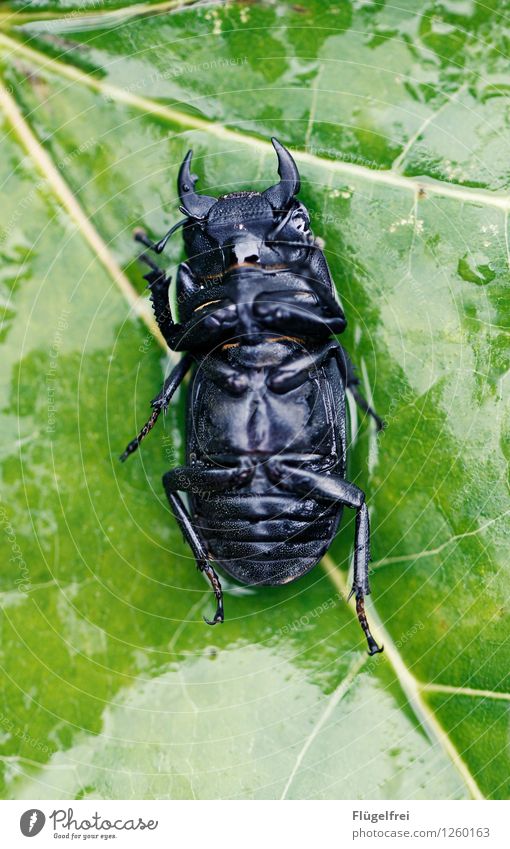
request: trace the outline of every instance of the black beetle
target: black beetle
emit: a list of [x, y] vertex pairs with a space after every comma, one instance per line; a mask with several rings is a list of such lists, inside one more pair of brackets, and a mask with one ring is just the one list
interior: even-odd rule
[[[346, 424], [345, 389], [349, 389], [362, 409], [374, 418], [379, 430], [384, 424], [360, 393], [354, 369], [346, 353], [333, 336], [347, 327], [320, 244], [312, 234], [307, 209], [296, 197], [300, 188], [300, 176], [291, 154], [274, 138], [280, 181], [263, 192], [235, 192], [217, 198], [200, 195], [195, 188], [197, 178], [190, 173], [191, 150], [179, 170], [178, 189], [184, 217], [156, 244], [139, 230], [134, 237], [159, 255], [173, 232], [182, 227], [188, 260], [179, 266], [174, 290], [180, 317], [173, 316], [169, 301], [170, 279], [145, 252], [141, 257], [151, 268], [146, 276], [157, 322], [170, 349], [186, 352], [152, 402], [153, 414], [120, 458], [125, 461], [149, 432], [188, 371], [193, 370], [188, 394], [186, 465], [167, 472], [162, 479], [170, 506], [202, 572], [209, 578], [218, 606], [211, 624], [224, 621], [222, 588], [211, 559], [238, 581], [252, 585], [277, 585], [295, 580], [313, 568], [324, 555], [336, 534], [344, 505], [356, 510], [354, 577], [350, 597], [355, 594], [357, 614], [371, 654], [382, 651], [371, 634], [364, 610], [364, 597], [370, 592], [368, 574], [370, 555], [369, 515], [363, 491], [346, 479]], [[188, 495], [189, 510], [181, 497], [182, 491]]]

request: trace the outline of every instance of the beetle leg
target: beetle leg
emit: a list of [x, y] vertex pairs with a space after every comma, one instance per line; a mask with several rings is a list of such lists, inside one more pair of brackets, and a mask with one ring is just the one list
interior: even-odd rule
[[288, 332], [290, 326], [294, 335], [302, 335], [314, 338], [322, 338], [344, 332], [346, 325], [346, 321], [340, 306], [335, 302], [336, 309], [332, 316], [325, 313], [320, 304], [309, 304], [292, 301], [271, 299], [271, 295], [267, 293], [257, 299], [253, 305], [253, 314], [264, 326]]
[[216, 385], [225, 390], [231, 395], [238, 396], [244, 393], [248, 387], [249, 381], [247, 374], [235, 369], [226, 363], [216, 359], [213, 361], [209, 358], [205, 358], [201, 366], [205, 371], [207, 377], [211, 379]]
[[202, 349], [207, 347], [211, 349], [217, 344], [231, 337], [238, 323], [237, 309], [233, 303], [223, 299], [222, 303], [215, 303], [211, 306], [207, 305], [202, 309], [196, 309], [187, 320], [178, 326], [178, 333], [175, 337], [172, 347], [176, 350], [189, 350], [197, 348]]
[[310, 378], [310, 374], [321, 367], [327, 358], [334, 354], [338, 348], [338, 344], [334, 339], [316, 351], [307, 353], [299, 357], [290, 357], [278, 366], [272, 368], [267, 380], [267, 385], [270, 390], [278, 394], [282, 394], [298, 387]]
[[361, 393], [358, 388], [360, 381], [356, 373], [356, 369], [344, 348], [339, 345], [337, 349], [337, 358], [346, 388], [350, 391], [358, 406], [366, 413], [374, 419], [378, 431], [384, 430], [386, 424], [367, 401]]
[[267, 463], [267, 471], [269, 478], [284, 489], [303, 494], [320, 501], [339, 502], [348, 507], [356, 510], [356, 520], [353, 585], [348, 598], [355, 594], [357, 616], [368, 643], [368, 650], [370, 655], [383, 651], [383, 647], [379, 647], [370, 630], [364, 607], [364, 597], [370, 593], [368, 566], [370, 559], [370, 531], [369, 516], [363, 491], [354, 484], [334, 474], [322, 474], [298, 467], [294, 468], [282, 462], [274, 460]]
[[204, 617], [207, 624], [214, 625], [224, 621], [223, 594], [219, 577], [209, 561], [205, 547], [198, 533], [193, 524], [192, 520], [179, 495], [175, 492], [170, 472], [163, 475], [163, 483], [171, 508], [185, 538], [193, 551], [198, 569], [205, 574], [211, 584], [216, 600], [216, 610], [212, 621]]
[[[144, 277], [147, 282], [153, 309], [158, 326], [169, 347], [174, 350], [179, 350], [179, 343], [185, 330], [185, 325], [174, 322], [169, 302], [169, 288], [171, 279], [147, 253], [142, 253], [139, 258], [143, 262], [151, 269]], [[190, 270], [186, 263], [181, 263], [177, 272], [177, 287], [184, 298], [194, 291], [195, 285]], [[143, 230], [136, 230], [134, 237], [136, 241], [140, 242], [156, 253], [162, 252], [157, 248], [166, 240], [164, 239], [154, 245]]]
[[193, 465], [178, 467], [166, 473], [164, 479], [165, 488], [167, 493], [180, 491], [194, 493], [204, 493], [225, 491], [248, 483], [253, 476], [255, 469], [255, 461], [245, 457], [240, 457], [237, 465], [233, 468], [213, 467], [202, 465]]
[[160, 268], [149, 255], [145, 253], [140, 255], [139, 259], [150, 267], [150, 271], [143, 277], [147, 282], [151, 295], [150, 296], [155, 317], [159, 328], [165, 340], [171, 349], [174, 347], [174, 340], [179, 327], [173, 320], [170, 308], [168, 294], [171, 278], [167, 276], [164, 270]]
[[192, 364], [193, 358], [189, 354], [184, 356], [174, 368], [165, 382], [162, 390], [151, 402], [153, 412], [139, 433], [127, 446], [120, 459], [123, 463], [130, 455], [136, 451], [140, 444], [154, 426], [161, 412], [166, 410], [173, 395], [183, 379]]

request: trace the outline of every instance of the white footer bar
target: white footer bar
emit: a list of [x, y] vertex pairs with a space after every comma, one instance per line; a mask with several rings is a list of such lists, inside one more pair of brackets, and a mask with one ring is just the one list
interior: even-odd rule
[[341, 849], [345, 846], [401, 849], [425, 847], [482, 847], [486, 849], [510, 849], [510, 801], [284, 801], [115, 801], [90, 799], [77, 801], [1, 801], [2, 847], [32, 846], [37, 848], [74, 845], [127, 847], [143, 845], [144, 849], [202, 847], [206, 849], [309, 849]]

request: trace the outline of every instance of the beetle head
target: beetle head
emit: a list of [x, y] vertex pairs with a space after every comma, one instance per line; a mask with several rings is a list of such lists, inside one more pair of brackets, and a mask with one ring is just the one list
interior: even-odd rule
[[188, 152], [182, 164], [178, 179], [178, 189], [183, 212], [189, 218], [184, 230], [184, 239], [190, 263], [199, 277], [222, 275], [230, 269], [240, 265], [257, 264], [268, 266], [281, 264], [292, 258], [288, 253], [295, 251], [288, 243], [306, 246], [312, 241], [307, 210], [295, 197], [300, 188], [300, 179], [297, 167], [291, 155], [274, 137], [272, 141], [278, 157], [279, 182], [262, 192], [234, 192], [217, 198], [199, 194], [196, 190], [197, 177], [190, 172], [192, 151]]

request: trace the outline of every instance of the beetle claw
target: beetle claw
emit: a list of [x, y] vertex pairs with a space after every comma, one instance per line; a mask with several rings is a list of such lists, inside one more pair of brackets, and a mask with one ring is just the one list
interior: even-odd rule
[[[379, 646], [371, 633], [364, 606], [364, 595], [361, 593], [356, 593], [356, 610], [359, 622], [367, 640], [369, 657], [384, 651], [384, 646]], [[350, 598], [353, 592], [352, 589], [349, 598]]]
[[219, 623], [224, 623], [224, 614], [223, 610], [217, 610], [213, 620], [208, 619], [206, 616], [203, 616], [205, 623], [211, 626], [213, 626]]
[[375, 655], [375, 654], [384, 652], [384, 646], [379, 646], [373, 637], [370, 639], [368, 639], [368, 655], [371, 656]]

